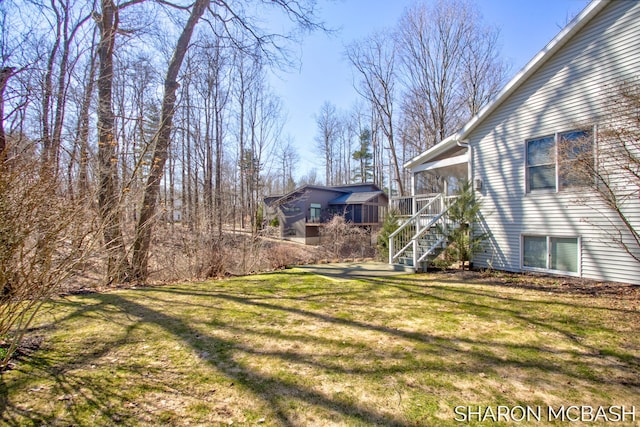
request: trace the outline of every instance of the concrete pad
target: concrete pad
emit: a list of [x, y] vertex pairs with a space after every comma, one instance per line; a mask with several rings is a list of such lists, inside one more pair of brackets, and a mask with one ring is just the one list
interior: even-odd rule
[[311, 273], [331, 278], [346, 279], [371, 278], [395, 276], [409, 274], [405, 271], [398, 271], [391, 265], [380, 262], [366, 261], [368, 262], [350, 262], [323, 264], [296, 266], [295, 268]]

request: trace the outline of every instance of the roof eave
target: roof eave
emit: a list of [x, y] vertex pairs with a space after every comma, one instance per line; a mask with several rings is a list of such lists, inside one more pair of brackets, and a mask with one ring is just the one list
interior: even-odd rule
[[404, 167], [410, 169], [418, 165], [431, 160], [451, 148], [459, 142], [464, 141], [473, 130], [489, 115], [499, 106], [552, 56], [563, 46], [585, 25], [612, 0], [593, 0], [539, 52], [512, 78], [498, 94], [495, 99], [480, 110], [474, 117], [469, 120], [461, 130], [405, 163]]
[[423, 163], [435, 157], [440, 155], [456, 145], [460, 139], [459, 140], [458, 133], [448, 137], [424, 152], [410, 160], [402, 166], [406, 169], [410, 169]]
[[498, 94], [495, 99], [483, 108], [457, 133], [459, 136], [458, 140], [464, 140], [469, 134], [474, 129], [492, 112], [500, 105], [550, 58], [563, 46], [601, 10], [612, 0], [593, 0], [541, 50], [512, 78]]

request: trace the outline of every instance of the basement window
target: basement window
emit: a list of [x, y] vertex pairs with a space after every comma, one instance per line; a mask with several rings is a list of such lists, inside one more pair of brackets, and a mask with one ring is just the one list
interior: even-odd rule
[[522, 237], [522, 268], [525, 270], [554, 272], [562, 274], [577, 275], [579, 272], [579, 255], [580, 239], [575, 237], [539, 236], [526, 235]]

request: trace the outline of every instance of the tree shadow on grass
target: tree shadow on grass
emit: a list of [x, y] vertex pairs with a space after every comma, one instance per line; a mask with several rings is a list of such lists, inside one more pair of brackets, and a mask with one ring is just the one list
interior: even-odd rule
[[[78, 376], [73, 372], [80, 369], [90, 370], [95, 361], [109, 354], [115, 349], [128, 342], [130, 334], [136, 325], [130, 325], [126, 329], [124, 334], [115, 340], [106, 340], [94, 341], [72, 354], [58, 354], [54, 356], [42, 351], [32, 354], [28, 361], [29, 367], [29, 374], [22, 377], [22, 381], [11, 383], [15, 388], [22, 385], [32, 378], [36, 378], [44, 383], [53, 382], [55, 386], [36, 386], [26, 391], [31, 394], [46, 393], [54, 387], [56, 394], [51, 397], [60, 402], [64, 402], [73, 425], [87, 425], [87, 420], [77, 417], [74, 408], [74, 401], [84, 400], [87, 406], [97, 409], [103, 416], [117, 424], [125, 421], [120, 415], [118, 408], [107, 404], [112, 400], [126, 401], [124, 395], [119, 388], [109, 383], [110, 378], [93, 379], [90, 375]], [[27, 405], [13, 405], [7, 397], [0, 408], [0, 420], [8, 425], [16, 426], [23, 425], [21, 419], [28, 419], [35, 425], [59, 424], [61, 421], [56, 414], [35, 410]], [[105, 303], [93, 305], [90, 309], [83, 306], [78, 306], [78, 313], [74, 313], [69, 317], [75, 317], [92, 313], [101, 313], [102, 309], [107, 308], [109, 304]]]
[[[405, 426], [410, 425], [395, 417], [377, 411], [355, 402], [346, 402], [295, 383], [294, 381], [263, 374], [244, 365], [234, 358], [233, 351], [241, 348], [237, 342], [203, 334], [181, 319], [150, 308], [114, 293], [108, 294], [94, 294], [91, 298], [100, 300], [101, 304], [94, 304], [93, 308], [79, 307], [77, 313], [72, 313], [67, 317], [85, 316], [90, 313], [95, 314], [108, 307], [115, 307], [136, 320], [118, 340], [97, 343], [95, 348], [73, 356], [70, 360], [56, 360], [36, 355], [31, 361], [34, 370], [42, 372], [43, 376], [53, 377], [62, 399], [83, 399], [116, 424], [125, 424], [129, 421], [118, 408], [106, 403], [116, 401], [125, 402], [128, 398], [116, 387], [105, 389], [105, 384], [74, 376], [70, 371], [90, 366], [92, 362], [126, 343], [130, 332], [140, 324], [152, 324], [164, 330], [189, 347], [200, 359], [227, 377], [230, 383], [248, 390], [271, 407], [281, 426], [296, 426], [295, 418], [283, 397], [292, 397], [313, 406], [318, 406], [341, 416], [377, 425], [394, 426]], [[11, 425], [19, 425], [17, 418], [24, 417], [46, 423], [55, 421], [53, 414], [37, 413], [12, 405], [7, 400], [6, 389], [4, 395], [4, 412], [1, 419]], [[74, 416], [74, 411], [70, 404], [68, 409], [73, 421], [82, 426], [85, 421]], [[215, 349], [215, 354], [200, 351], [204, 348]], [[146, 368], [140, 366], [140, 372], [133, 373], [140, 376]]]
[[[640, 312], [635, 310], [586, 305], [575, 302], [558, 301], [554, 296], [547, 301], [526, 299], [511, 295], [506, 296], [499, 293], [499, 289], [485, 290], [475, 286], [466, 287], [457, 285], [461, 282], [453, 280], [448, 283], [439, 279], [436, 286], [431, 286], [423, 281], [418, 280], [386, 278], [369, 278], [368, 282], [395, 288], [404, 293], [419, 297], [433, 299], [453, 307], [461, 307], [464, 311], [486, 320], [494, 320], [515, 321], [543, 331], [551, 332], [563, 337], [582, 350], [569, 352], [576, 357], [584, 356], [597, 359], [613, 356], [621, 366], [626, 366], [630, 372], [640, 373], [640, 355], [631, 351], [625, 352], [606, 349], [602, 341], [603, 346], [585, 344], [583, 329], [604, 332], [612, 337], [621, 334], [625, 327], [619, 328], [607, 327], [597, 317], [592, 319], [585, 316], [572, 317], [564, 313], [569, 310], [576, 312], [587, 311], [596, 313], [607, 312], [616, 316], [620, 323], [634, 326], [640, 324]], [[554, 315], [538, 316], [541, 306], [552, 306], [561, 309]], [[523, 344], [518, 347], [547, 352], [542, 348]], [[636, 381], [625, 383], [631, 386], [640, 386], [640, 378]], [[496, 284], [477, 283], [475, 285], [496, 287]], [[600, 378], [603, 383], [611, 382], [613, 378]]]
[[[237, 386], [242, 387], [271, 408], [279, 425], [298, 426], [291, 404], [292, 399], [304, 405], [322, 408], [326, 412], [359, 423], [392, 426], [415, 425], [401, 415], [393, 415], [368, 407], [363, 403], [324, 393], [291, 378], [253, 368], [236, 356], [239, 352], [250, 357], [270, 357], [334, 374], [386, 376], [396, 374], [475, 375], [506, 367], [525, 370], [529, 373], [555, 372], [582, 382], [601, 382], [624, 386], [629, 390], [638, 390], [640, 383], [634, 379], [621, 385], [620, 380], [582, 371], [566, 361], [578, 358], [588, 359], [594, 368], [605, 372], [607, 367], [600, 356], [601, 349], [583, 345], [575, 336], [573, 329], [581, 320], [576, 318], [573, 325], [564, 325], [556, 319], [538, 319], [526, 310], [527, 304], [515, 309], [494, 293], [443, 285], [435, 291], [419, 281], [401, 278], [368, 279], [354, 287], [347, 283], [338, 287], [330, 283], [309, 288], [312, 292], [302, 294], [281, 292], [273, 295], [228, 286], [210, 289], [179, 287], [141, 289], [124, 293], [94, 294], [69, 305], [70, 313], [55, 322], [63, 328], [67, 319], [98, 317], [109, 319], [113, 313], [125, 313], [127, 320], [120, 325], [120, 333], [109, 340], [98, 341], [74, 354], [56, 360], [36, 355], [30, 363], [44, 375], [53, 376], [63, 398], [76, 393], [115, 424], [135, 424], [136, 420], [119, 409], [113, 402], [126, 403], [128, 398], [125, 391], [100, 379], [73, 374], [74, 369], [90, 366], [95, 360], [128, 343], [135, 328], [147, 324], [160, 328], [185, 345], [205, 364], [213, 368]], [[360, 311], [365, 310], [368, 295], [383, 288], [394, 288], [396, 292], [384, 296], [390, 299], [406, 296], [433, 301], [490, 319], [496, 316], [512, 319], [560, 334], [573, 342], [576, 347], [561, 350], [528, 343], [504, 343], [499, 340], [462, 337], [451, 338], [434, 331], [427, 333], [404, 328], [397, 328], [368, 317], [343, 318], [328, 310], [326, 305], [314, 308], [309, 304], [341, 302], [345, 308], [355, 301]], [[248, 334], [261, 336], [265, 340], [281, 340], [289, 343], [302, 342], [332, 351], [340, 348], [340, 338], [331, 334], [317, 336], [303, 329], [251, 328], [247, 322], [237, 324], [223, 317], [207, 323], [209, 327], [223, 329], [227, 338], [214, 335], [173, 313], [180, 304], [201, 309], [248, 311], [267, 314], [263, 317], [256, 315], [256, 322], [263, 321], [275, 313], [321, 324], [330, 331], [347, 327], [353, 334], [372, 333], [381, 338], [399, 340], [414, 344], [421, 359], [419, 363], [408, 363], [397, 350], [382, 348], [367, 342], [342, 344], [342, 348], [356, 352], [352, 364], [345, 364], [292, 349], [264, 349], [242, 339]], [[1, 419], [9, 423], [21, 416], [49, 423], [54, 415], [28, 413], [8, 402], [5, 391], [6, 412]], [[622, 369], [638, 372], [638, 357], [631, 354], [613, 355]], [[141, 377], [148, 366], [127, 367]], [[69, 406], [72, 420], [82, 426], [82, 421]], [[367, 360], [356, 360], [361, 354]], [[510, 301], [516, 304], [531, 301]]]
[[[574, 358], [588, 358], [592, 367], [606, 368], [611, 362], [603, 362], [604, 357], [615, 358], [618, 365], [631, 372], [640, 373], [640, 356], [632, 351], [610, 350], [604, 346], [587, 344], [581, 335], [581, 329], [596, 329], [613, 336], [621, 332], [617, 329], [607, 328], [596, 320], [584, 317], [571, 318], [560, 310], [557, 314], [540, 317], [536, 306], [556, 306], [563, 309], [606, 311], [630, 315], [640, 321], [640, 314], [636, 311], [584, 305], [574, 302], [521, 299], [516, 295], [503, 296], [498, 291], [484, 290], [476, 286], [472, 287], [448, 286], [438, 279], [438, 287], [431, 286], [422, 279], [407, 277], [385, 277], [379, 278], [358, 279], [366, 285], [355, 290], [339, 288], [311, 294], [315, 297], [325, 297], [331, 295], [338, 298], [362, 296], [355, 305], [367, 305], [367, 293], [379, 288], [394, 288], [402, 293], [437, 301], [488, 321], [501, 320], [508, 322], [516, 321], [529, 328], [533, 328], [562, 337], [575, 347], [571, 350], [557, 350], [551, 345], [545, 347], [528, 343], [506, 344], [491, 340], [456, 338], [456, 343], [495, 349], [497, 354], [517, 350], [554, 355], [564, 354]], [[366, 322], [344, 319], [322, 312], [305, 310], [283, 305], [282, 300], [290, 299], [296, 301], [307, 300], [306, 296], [279, 297], [249, 296], [217, 291], [214, 297], [256, 308], [280, 311], [315, 319], [322, 322], [352, 327], [365, 331], [372, 331], [429, 344], [436, 344], [452, 354], [460, 351], [459, 347], [439, 337], [395, 329]], [[569, 376], [591, 380], [592, 376], [580, 374], [571, 364], [548, 363], [541, 359], [528, 361], [510, 360], [480, 352], [475, 357], [489, 364], [507, 365], [512, 364], [517, 367], [530, 368], [559, 372]], [[615, 383], [616, 378], [600, 377], [602, 383]], [[171, 292], [193, 294], [193, 290], [166, 290]], [[623, 380], [625, 385], [638, 386], [640, 382]], [[195, 292], [203, 297], [206, 293]]]
[[[496, 296], [490, 293], [471, 292], [458, 288], [445, 287], [440, 289], [450, 297], [429, 293], [419, 293], [420, 297], [439, 301], [452, 306], [462, 306], [465, 311], [492, 321], [498, 316], [503, 317], [505, 321], [517, 320], [528, 327], [532, 326], [545, 331], [555, 332], [574, 344], [576, 348], [560, 350], [524, 342], [515, 344], [508, 344], [493, 340], [458, 338], [454, 340], [435, 335], [414, 332], [371, 323], [340, 318], [320, 312], [306, 310], [242, 296], [219, 292], [215, 292], [215, 297], [248, 306], [269, 310], [284, 311], [288, 313], [315, 319], [321, 322], [354, 328], [364, 331], [372, 331], [432, 346], [433, 351], [445, 358], [462, 354], [482, 362], [478, 372], [489, 366], [512, 366], [517, 368], [536, 369], [547, 372], [557, 372], [579, 380], [594, 381], [593, 374], [577, 371], [573, 365], [562, 361], [553, 362], [541, 357], [506, 359], [500, 355], [515, 351], [523, 351], [540, 356], [546, 355], [556, 357], [563, 355], [574, 358], [588, 358], [591, 368], [606, 368], [610, 364], [603, 361], [603, 356], [617, 357], [619, 366], [626, 366], [630, 372], [640, 372], [640, 357], [631, 353], [608, 351], [603, 348], [588, 345], [578, 338], [574, 330], [585, 322], [585, 319], [538, 319], [533, 311], [526, 308], [522, 311], [507, 305], [500, 306], [479, 302], [483, 299], [490, 299]], [[394, 286], [407, 293], [401, 278], [395, 284], [387, 278], [383, 282], [383, 286]], [[616, 383], [616, 378], [604, 377], [596, 378], [602, 383]], [[454, 299], [455, 294], [475, 297], [473, 301]], [[623, 385], [640, 387], [640, 378], [635, 381], [625, 381]], [[469, 349], [465, 347], [491, 349], [493, 353]], [[474, 368], [466, 364], [461, 370], [468, 372]], [[618, 331], [608, 330], [613, 336]], [[511, 302], [529, 303], [530, 301], [516, 301]], [[590, 325], [602, 329], [602, 325]]]

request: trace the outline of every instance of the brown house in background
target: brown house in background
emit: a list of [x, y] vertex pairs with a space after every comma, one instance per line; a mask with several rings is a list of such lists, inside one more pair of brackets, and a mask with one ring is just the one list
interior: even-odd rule
[[267, 222], [277, 217], [279, 225], [281, 239], [289, 240], [311, 245], [320, 243], [321, 227], [337, 215], [344, 216], [346, 222], [371, 229], [379, 228], [386, 213], [388, 205], [388, 196], [374, 184], [353, 184], [355, 185], [327, 186], [305, 185], [283, 196], [271, 196], [264, 199]]

